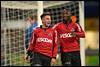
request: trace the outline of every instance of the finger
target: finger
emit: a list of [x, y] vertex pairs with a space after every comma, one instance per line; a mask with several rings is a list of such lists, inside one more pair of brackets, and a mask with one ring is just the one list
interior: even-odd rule
[[52, 65], [56, 64], [54, 63], [56, 62], [51, 62]]

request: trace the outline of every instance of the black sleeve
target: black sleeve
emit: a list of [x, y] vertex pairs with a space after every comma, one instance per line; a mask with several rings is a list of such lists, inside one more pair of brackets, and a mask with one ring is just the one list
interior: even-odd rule
[[27, 53], [29, 57], [30, 56], [32, 55], [32, 51], [27, 51], [26, 55]]

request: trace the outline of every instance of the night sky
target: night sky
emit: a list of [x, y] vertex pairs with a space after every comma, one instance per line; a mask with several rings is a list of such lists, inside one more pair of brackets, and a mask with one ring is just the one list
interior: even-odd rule
[[85, 1], [84, 4], [85, 10], [84, 8], [85, 12], [85, 17], [98, 17], [99, 15], [99, 1]]

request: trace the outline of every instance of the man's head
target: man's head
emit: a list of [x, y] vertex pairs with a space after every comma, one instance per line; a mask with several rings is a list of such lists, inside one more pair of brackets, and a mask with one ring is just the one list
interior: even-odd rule
[[71, 13], [69, 9], [64, 9], [62, 14], [63, 16], [63, 21], [66, 22], [71, 22]]
[[51, 17], [50, 13], [43, 13], [41, 16], [42, 21], [43, 25], [46, 25], [44, 26], [49, 27], [51, 24]]
[[29, 24], [33, 24], [37, 19], [37, 16], [35, 15], [31, 15], [28, 17], [28, 21], [31, 23]]

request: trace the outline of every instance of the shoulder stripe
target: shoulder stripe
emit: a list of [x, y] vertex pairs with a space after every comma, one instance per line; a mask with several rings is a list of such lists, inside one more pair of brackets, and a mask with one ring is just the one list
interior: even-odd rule
[[56, 24], [53, 26], [53, 30], [54, 29], [62, 23], [63, 22], [60, 22]]
[[79, 31], [81, 31], [81, 29], [80, 25], [76, 23], [77, 26]]

